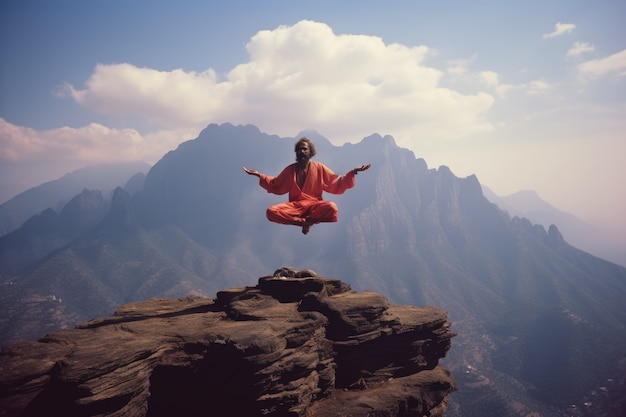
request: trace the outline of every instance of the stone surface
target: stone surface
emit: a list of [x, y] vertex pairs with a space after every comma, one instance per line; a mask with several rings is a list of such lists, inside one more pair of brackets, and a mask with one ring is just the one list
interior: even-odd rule
[[445, 312], [435, 308], [392, 305], [381, 295], [371, 292], [354, 292], [342, 281], [318, 277], [314, 272], [280, 268], [274, 275], [260, 278], [257, 286], [221, 290], [215, 298], [156, 299], [124, 305], [112, 316], [87, 322], [73, 329], [54, 332], [39, 341], [20, 342], [3, 347], [0, 357], [0, 416], [47, 416], [52, 414], [67, 416], [203, 416], [207, 415], [320, 417], [325, 416], [444, 416], [448, 397], [455, 388], [454, 377], [437, 363], [448, 351], [453, 335]]

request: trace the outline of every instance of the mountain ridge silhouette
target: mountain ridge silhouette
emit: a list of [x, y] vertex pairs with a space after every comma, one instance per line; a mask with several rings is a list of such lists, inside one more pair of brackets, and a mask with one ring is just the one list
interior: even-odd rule
[[[507, 406], [514, 398], [530, 411], [556, 416], [551, 408], [565, 409], [613, 377], [617, 382], [626, 345], [622, 301], [626, 291], [626, 269], [570, 246], [555, 226], [546, 227], [509, 215], [484, 197], [478, 177], [457, 178], [447, 166], [431, 169], [411, 151], [398, 147], [390, 136], [370, 135], [357, 144], [334, 146], [320, 138], [317, 158], [340, 174], [363, 163], [372, 163], [371, 169], [357, 176], [355, 187], [340, 196], [326, 196], [339, 206], [339, 222], [315, 225], [306, 237], [297, 228], [269, 223], [265, 218], [265, 207], [287, 199], [269, 194], [240, 169], [244, 165], [274, 176], [293, 160], [293, 139], [264, 134], [256, 127], [211, 124], [197, 137], [165, 155], [147, 174], [143, 189], [133, 195], [117, 190], [118, 201], [104, 219], [91, 230], [45, 256], [19, 273], [1, 300], [6, 307], [1, 311], [3, 340], [19, 337], [39, 337], [46, 331], [108, 314], [122, 303], [153, 297], [176, 297], [194, 293], [211, 296], [221, 288], [252, 284], [261, 271], [272, 270], [279, 264], [315, 270], [328, 277], [341, 277], [356, 290], [374, 290], [401, 304], [431, 305], [447, 310], [458, 335], [446, 360], [453, 373], [465, 373], [469, 365], [473, 371], [464, 379], [459, 378], [460, 391], [454, 395], [466, 410], [482, 410], [477, 398], [493, 397], [492, 415], [513, 415]], [[451, 406], [449, 415], [473, 415]]]

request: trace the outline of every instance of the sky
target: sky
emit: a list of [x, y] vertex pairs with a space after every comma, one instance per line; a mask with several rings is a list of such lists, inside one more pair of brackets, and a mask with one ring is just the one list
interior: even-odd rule
[[549, 203], [584, 220], [626, 235], [626, 163], [626, 3], [622, 0], [530, 0], [522, 2], [495, 0], [314, 1], [68, 0], [0, 0], [0, 203], [22, 191], [90, 164], [140, 160], [152, 164], [183, 141], [195, 138], [210, 123], [254, 124], [265, 133], [291, 137], [311, 128], [338, 145], [357, 142], [374, 133], [393, 136], [398, 145], [411, 150], [433, 169], [445, 164], [459, 177], [473, 175], [501, 197], [522, 190], [534, 190]]

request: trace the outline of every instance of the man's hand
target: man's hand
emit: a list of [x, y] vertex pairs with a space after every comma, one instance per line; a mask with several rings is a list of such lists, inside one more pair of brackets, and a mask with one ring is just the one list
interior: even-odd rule
[[261, 174], [258, 171], [247, 168], [244, 165], [243, 169], [247, 174], [252, 175], [259, 177], [260, 177]]
[[359, 172], [361, 172], [367, 170], [371, 167], [371, 164], [365, 164], [367, 165], [362, 165], [359, 167], [354, 168], [353, 171], [355, 175]]

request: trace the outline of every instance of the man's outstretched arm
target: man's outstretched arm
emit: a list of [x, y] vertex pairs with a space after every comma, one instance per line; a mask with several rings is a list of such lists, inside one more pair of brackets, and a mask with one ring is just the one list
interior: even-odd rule
[[323, 190], [332, 194], [343, 194], [348, 189], [354, 187], [355, 183], [355, 177], [358, 172], [364, 171], [370, 168], [372, 164], [367, 164], [351, 169], [344, 175], [340, 176], [335, 174], [329, 169], [325, 167], [324, 179], [323, 183], [325, 184]]
[[261, 175], [258, 171], [247, 168], [244, 165], [243, 169], [247, 174], [259, 177], [259, 179]]
[[270, 193], [280, 195], [287, 193], [289, 191], [293, 177], [293, 171], [291, 170], [291, 166], [289, 166], [283, 170], [279, 176], [274, 177], [263, 174], [258, 171], [244, 167], [242, 168], [247, 174], [258, 177], [260, 186]]
[[360, 172], [367, 170], [371, 167], [371, 164], [365, 164], [367, 165], [362, 165], [353, 169], [353, 173], [356, 175], [359, 171]]

